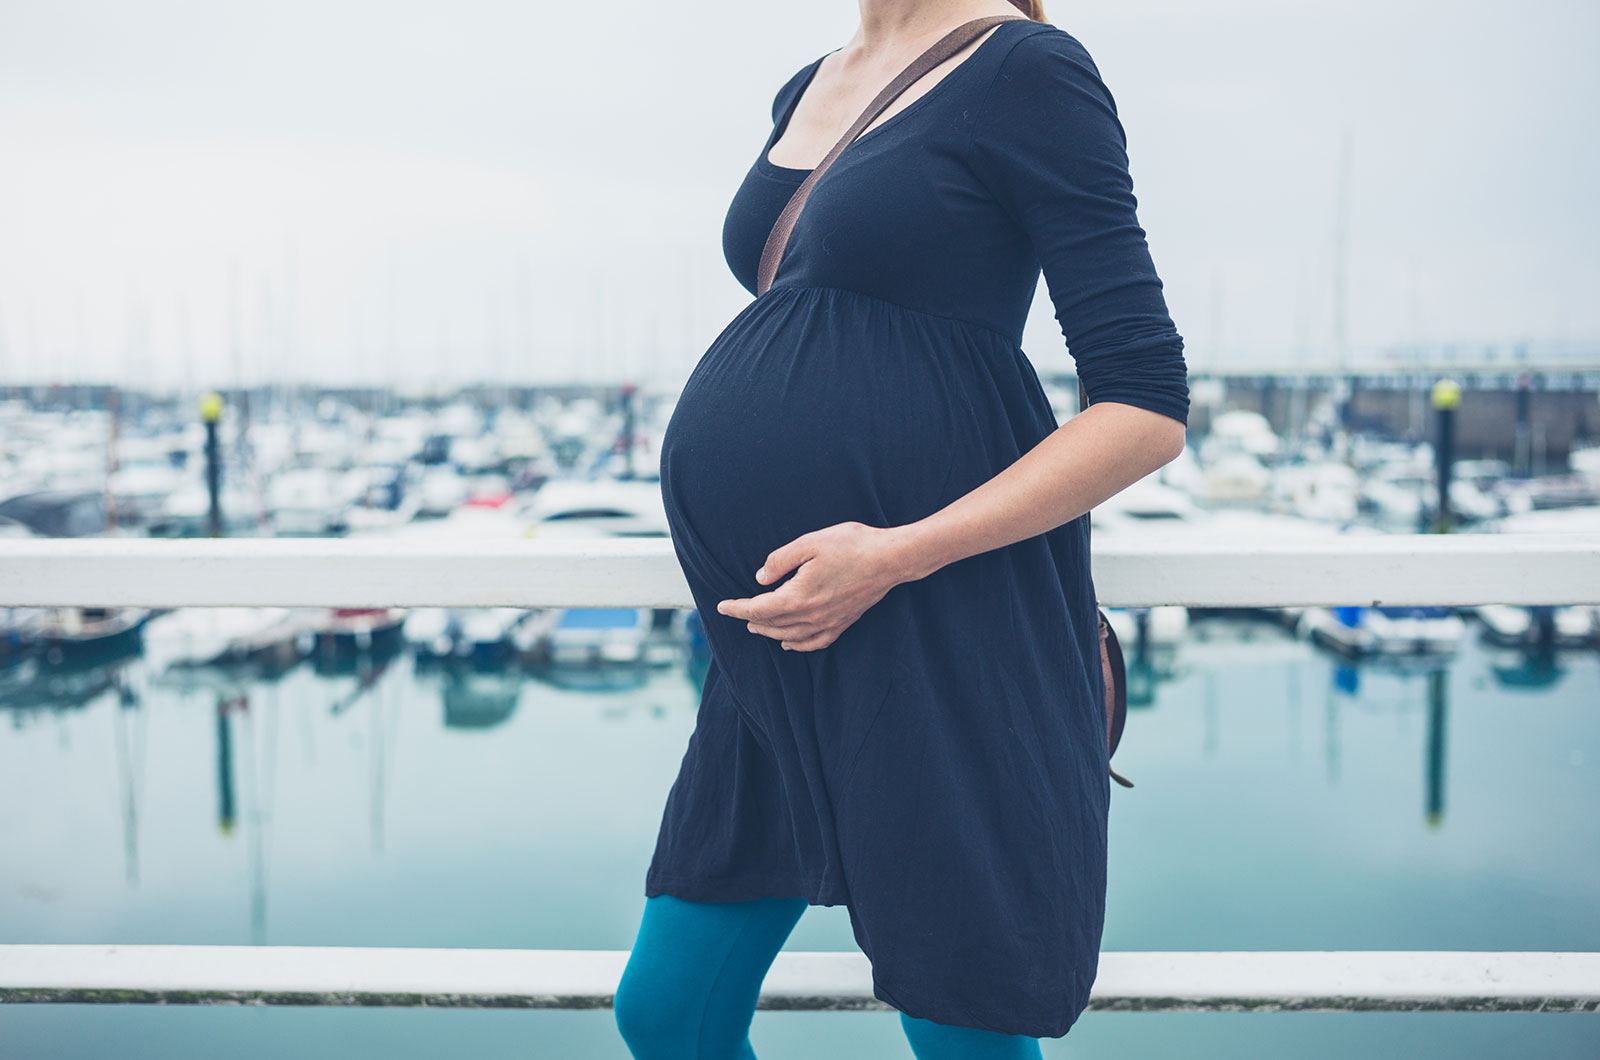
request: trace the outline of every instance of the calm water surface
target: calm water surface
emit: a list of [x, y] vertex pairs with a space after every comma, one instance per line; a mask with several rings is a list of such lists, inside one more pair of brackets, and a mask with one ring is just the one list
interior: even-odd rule
[[[697, 692], [683, 667], [653, 669], [637, 687], [582, 690], [528, 675], [418, 673], [403, 655], [378, 674], [316, 674], [308, 664], [236, 691], [172, 686], [133, 661], [110, 683], [62, 691], [55, 709], [0, 702], [0, 941], [626, 949], [634, 939], [659, 812], [694, 724]], [[1106, 950], [1313, 949], [1600, 950], [1600, 653], [1563, 653], [1548, 672], [1473, 642], [1440, 673], [1352, 669], [1264, 623], [1204, 619], [1172, 660], [1158, 660], [1147, 702], [1135, 705], [1116, 763], [1138, 786], [1114, 787]], [[567, 1057], [627, 1059], [608, 1012], [27, 1005], [0, 1007], [0, 1057]], [[1600, 1057], [1600, 1017], [1577, 1015], [1361, 1014], [1089, 1014], [1065, 1038], [1044, 1040], [1046, 1057], [1573, 1057]], [[894, 1013], [796, 1014], [759, 1011], [751, 1036], [761, 1058], [910, 1058]], [[790, 938], [789, 949], [856, 950], [844, 908], [811, 907]]]

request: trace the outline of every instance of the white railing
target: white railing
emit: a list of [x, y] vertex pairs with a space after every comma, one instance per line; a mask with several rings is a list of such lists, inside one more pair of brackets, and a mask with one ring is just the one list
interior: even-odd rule
[[[45, 539], [0, 540], [0, 606], [497, 606], [690, 607], [694, 602], [665, 538], [593, 541], [532, 539], [417, 545], [371, 539], [77, 540]], [[1467, 606], [1481, 604], [1600, 604], [1600, 533], [1355, 536], [1314, 543], [1192, 543], [1174, 531], [1171, 543], [1134, 545], [1095, 541], [1093, 575], [1100, 602], [1108, 606], [1259, 607], [1370, 604]]]
[[[0, 606], [693, 606], [668, 540], [476, 542], [419, 546], [368, 540], [0, 540]], [[101, 945], [0, 945], [0, 1002], [203, 1003], [594, 1008], [609, 1006], [626, 958], [624, 951]], [[1269, 607], [1356, 604], [1600, 604], [1600, 533], [1358, 537], [1308, 544], [1095, 544], [1093, 573], [1100, 601], [1109, 606]], [[1090, 1009], [1158, 1011], [1410, 1010], [1600, 1012], [1600, 954], [1579, 952], [1221, 951], [1213, 952], [1103, 952]], [[870, 966], [861, 953], [781, 952], [761, 989], [761, 1008], [867, 1010], [887, 1008], [872, 996]]]
[[[593, 1009], [610, 1005], [628, 955], [626, 951], [479, 949], [372, 947], [79, 945], [0, 945], [0, 1002], [327, 1005]], [[1258, 1011], [1401, 1010], [1600, 1012], [1600, 953], [1365, 951], [1220, 951], [1216, 952], [1102, 952], [1088, 1008], [1105, 1011]], [[864, 953], [781, 951], [762, 985], [759, 1008], [786, 1010], [885, 1010], [872, 993], [871, 968]]]

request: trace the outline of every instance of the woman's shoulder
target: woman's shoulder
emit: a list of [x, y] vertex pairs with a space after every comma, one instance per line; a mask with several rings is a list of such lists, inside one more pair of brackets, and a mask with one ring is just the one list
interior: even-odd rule
[[1051, 23], [1035, 23], [1013, 40], [1000, 61], [1001, 69], [1011, 73], [1047, 70], [1060, 65], [1063, 61], [1084, 67], [1098, 76], [1099, 72], [1087, 48], [1075, 35]]
[[1104, 84], [1098, 67], [1085, 45], [1073, 34], [1050, 23], [1036, 23], [1011, 42], [996, 64], [989, 92], [990, 98], [1001, 97], [1007, 106], [1022, 102], [1047, 103], [1051, 97], [1067, 92], [1075, 94], [1087, 90], [1103, 96], [1105, 102], [1115, 108], [1109, 91]]
[[815, 69], [827, 55], [823, 55], [809, 62], [790, 76], [778, 90], [772, 101], [771, 116], [773, 123], [777, 122], [795, 94], [799, 92], [807, 82]]

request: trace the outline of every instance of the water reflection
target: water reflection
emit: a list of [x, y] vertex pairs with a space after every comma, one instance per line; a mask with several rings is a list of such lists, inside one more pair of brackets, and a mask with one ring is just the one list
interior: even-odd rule
[[[537, 653], [421, 653], [374, 638], [355, 650], [277, 652], [215, 665], [189, 665], [152, 652], [68, 665], [33, 657], [0, 670], [0, 852], [0, 936], [8, 940], [627, 948], [662, 805], [693, 727], [705, 655], [696, 615], [651, 616], [644, 650], [623, 660], [561, 663]], [[1139, 784], [1114, 793], [1111, 883], [1105, 949], [1600, 949], [1600, 843], [1576, 826], [1600, 801], [1600, 653], [1584, 648], [1519, 649], [1468, 634], [1455, 651], [1349, 657], [1310, 641], [1289, 614], [1146, 614], [1109, 608], [1128, 659], [1131, 715], [1116, 760]], [[790, 948], [852, 950], [848, 918], [838, 908], [808, 912]], [[614, 1055], [605, 1025], [594, 1024], [592, 1056]], [[861, 1025], [841, 1020], [827, 1033], [849, 1043]], [[1456, 1054], [1475, 1056], [1472, 1035], [1449, 1036]], [[123, 1015], [95, 1012], [111, 1039]]]

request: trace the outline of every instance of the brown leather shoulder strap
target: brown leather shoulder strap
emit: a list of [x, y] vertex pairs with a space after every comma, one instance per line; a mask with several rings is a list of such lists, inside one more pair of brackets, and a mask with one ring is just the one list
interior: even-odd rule
[[1024, 16], [985, 16], [960, 25], [932, 45], [887, 85], [846, 132], [817, 167], [804, 179], [778, 217], [764, 247], [758, 269], [757, 295], [764, 294], [771, 286], [794, 226], [814, 185], [844, 150], [887, 105], [930, 70], [947, 59], [996, 24], [1008, 21], [1030, 21]]

